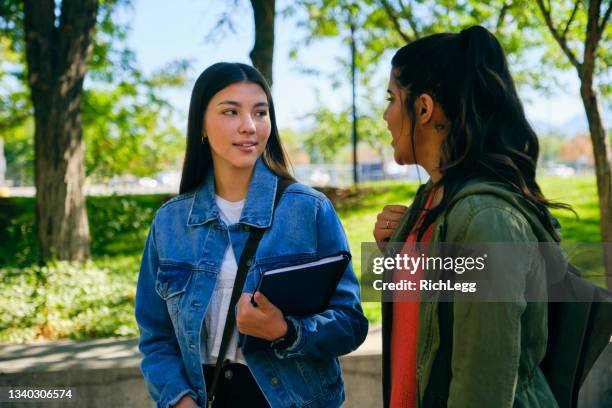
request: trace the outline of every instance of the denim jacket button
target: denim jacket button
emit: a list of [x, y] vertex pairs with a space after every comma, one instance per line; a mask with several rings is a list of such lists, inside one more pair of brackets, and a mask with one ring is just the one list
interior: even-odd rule
[[229, 369], [227, 369], [224, 373], [224, 378], [228, 380], [232, 379], [233, 375], [233, 372]]
[[248, 267], [252, 266], [252, 259], [248, 259], [246, 262], [246, 264]]
[[270, 382], [272, 386], [273, 385], [274, 386], [278, 385], [278, 381], [279, 382], [277, 377], [273, 377]]
[[245, 226], [243, 227], [245, 231], [250, 231], [250, 226], [247, 225], [243, 225]]

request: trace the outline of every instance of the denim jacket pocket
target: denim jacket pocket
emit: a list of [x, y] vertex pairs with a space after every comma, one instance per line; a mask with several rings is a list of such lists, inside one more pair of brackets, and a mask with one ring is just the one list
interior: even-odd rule
[[341, 371], [338, 359], [330, 359], [314, 360], [316, 361], [314, 365], [319, 375], [321, 382], [326, 385], [336, 385], [341, 379]]
[[177, 324], [179, 308], [179, 303], [193, 273], [191, 269], [174, 265], [160, 265], [158, 270], [155, 290], [160, 297], [166, 301], [169, 315], [175, 328], [177, 328]]

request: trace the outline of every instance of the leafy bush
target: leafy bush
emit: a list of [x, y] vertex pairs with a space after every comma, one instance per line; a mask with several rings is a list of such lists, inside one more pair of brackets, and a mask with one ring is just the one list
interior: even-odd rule
[[93, 260], [83, 265], [61, 262], [44, 266], [37, 266], [38, 254], [35, 226], [35, 203], [33, 198], [0, 198], [0, 294], [3, 300], [0, 304], [0, 342], [18, 342], [40, 338], [50, 339], [67, 338], [74, 339], [137, 335], [137, 329], [133, 316], [133, 307], [140, 256], [149, 226], [155, 211], [168, 197], [162, 195], [124, 196], [87, 197], [87, 206], [92, 242], [91, 247]]
[[133, 254], [142, 250], [145, 238], [156, 209], [161, 205], [160, 197], [150, 201], [138, 199], [134, 196], [112, 196], [110, 197], [93, 197], [88, 199], [87, 205], [92, 242], [91, 249], [93, 255], [112, 254]]
[[39, 248], [36, 240], [35, 221], [35, 204], [33, 199], [29, 198], [0, 198], [0, 265], [26, 265], [32, 263], [38, 258]]
[[[147, 232], [155, 212], [168, 197], [167, 195], [156, 195], [126, 196], [115, 195], [111, 196], [87, 197], [87, 209], [92, 241], [91, 247], [92, 257], [137, 254], [142, 251]], [[35, 221], [35, 203], [34, 198], [0, 198], [0, 262], [0, 266], [25, 266], [38, 262], [39, 248], [36, 238]]]
[[89, 338], [137, 335], [137, 327], [133, 318], [133, 308], [138, 270], [138, 257], [118, 257], [112, 260], [106, 259], [77, 266], [64, 261], [44, 266], [34, 266], [23, 268], [0, 268], [0, 296], [3, 300], [0, 304], [0, 342], [17, 342], [40, 338], [50, 339], [65, 338], [80, 339]]

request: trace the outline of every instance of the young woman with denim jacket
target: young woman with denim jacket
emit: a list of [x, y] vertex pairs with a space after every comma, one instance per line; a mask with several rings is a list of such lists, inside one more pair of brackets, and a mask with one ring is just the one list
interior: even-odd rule
[[[420, 188], [410, 209], [399, 205], [389, 205], [378, 215], [373, 234], [381, 247], [386, 242], [520, 243], [560, 241], [556, 223], [548, 208], [569, 208], [565, 205], [551, 203], [543, 195], [535, 179], [538, 154], [538, 140], [526, 118], [512, 79], [502, 47], [494, 36], [483, 27], [474, 26], [455, 34], [435, 34], [415, 41], [402, 48], [394, 55], [388, 88], [389, 104], [383, 116], [391, 132], [395, 161], [400, 164], [419, 164], [429, 173], [430, 181]], [[383, 394], [385, 407], [555, 407], [557, 403], [539, 366], [545, 356], [547, 340], [547, 306], [545, 302], [529, 302], [522, 291], [514, 301], [481, 303], [456, 301], [448, 308], [437, 298], [410, 304], [398, 302], [383, 304]], [[535, 254], [516, 253], [511, 264], [503, 265], [516, 288], [546, 288], [546, 266]]]
[[[247, 274], [242, 296], [237, 305], [236, 328], [224, 361], [225, 366], [213, 407], [249, 406], [294, 407], [338, 407], [344, 400], [343, 382], [337, 357], [356, 349], [366, 337], [368, 325], [361, 308], [358, 281], [349, 263], [326, 310], [321, 313], [305, 317], [286, 316], [260, 293], [255, 293], [256, 308], [250, 301], [262, 271], [308, 262], [349, 249], [341, 224], [329, 200], [319, 192], [299, 183], [290, 184], [274, 210], [274, 201], [279, 178], [290, 178], [275, 121], [275, 114], [269, 87], [259, 72], [250, 66], [236, 63], [218, 63], [205, 70], [195, 83], [189, 108], [187, 147], [179, 195], [165, 203], [156, 213], [144, 250], [136, 297], [136, 317], [140, 330], [140, 349], [144, 356], [141, 367], [149, 392], [159, 407], [180, 406], [205, 406], [207, 402], [207, 380], [216, 359], [238, 262], [251, 228], [266, 229]], [[246, 334], [272, 341], [283, 338], [274, 348], [243, 354], [239, 348]]]

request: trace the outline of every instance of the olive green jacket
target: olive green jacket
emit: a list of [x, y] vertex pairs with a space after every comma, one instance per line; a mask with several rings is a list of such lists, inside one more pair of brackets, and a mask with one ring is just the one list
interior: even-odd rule
[[[448, 333], [447, 328], [440, 326], [439, 303], [435, 298], [420, 302], [419, 325], [417, 343], [417, 406], [428, 408], [432, 406], [465, 407], [558, 407], [554, 397], [539, 366], [545, 355], [547, 343], [547, 304], [522, 301], [499, 303], [453, 302], [452, 307], [452, 351], [450, 361], [450, 385], [440, 392], [428, 384], [447, 375], [434, 369], [434, 361], [439, 350], [441, 333]], [[447, 212], [435, 221], [431, 242], [482, 243], [517, 242], [550, 242], [554, 240], [536, 216], [535, 207], [519, 195], [510, 191], [501, 183], [471, 180], [457, 193]], [[546, 264], [541, 258], [531, 254], [517, 254], [512, 270], [512, 280], [524, 285], [546, 287]], [[385, 408], [390, 403], [390, 347], [392, 312], [392, 303], [383, 303], [383, 391]], [[391, 237], [390, 242], [404, 242], [408, 233], [408, 211]], [[420, 209], [432, 186], [429, 182], [420, 189], [414, 202]], [[565, 259], [560, 250], [559, 257]]]

